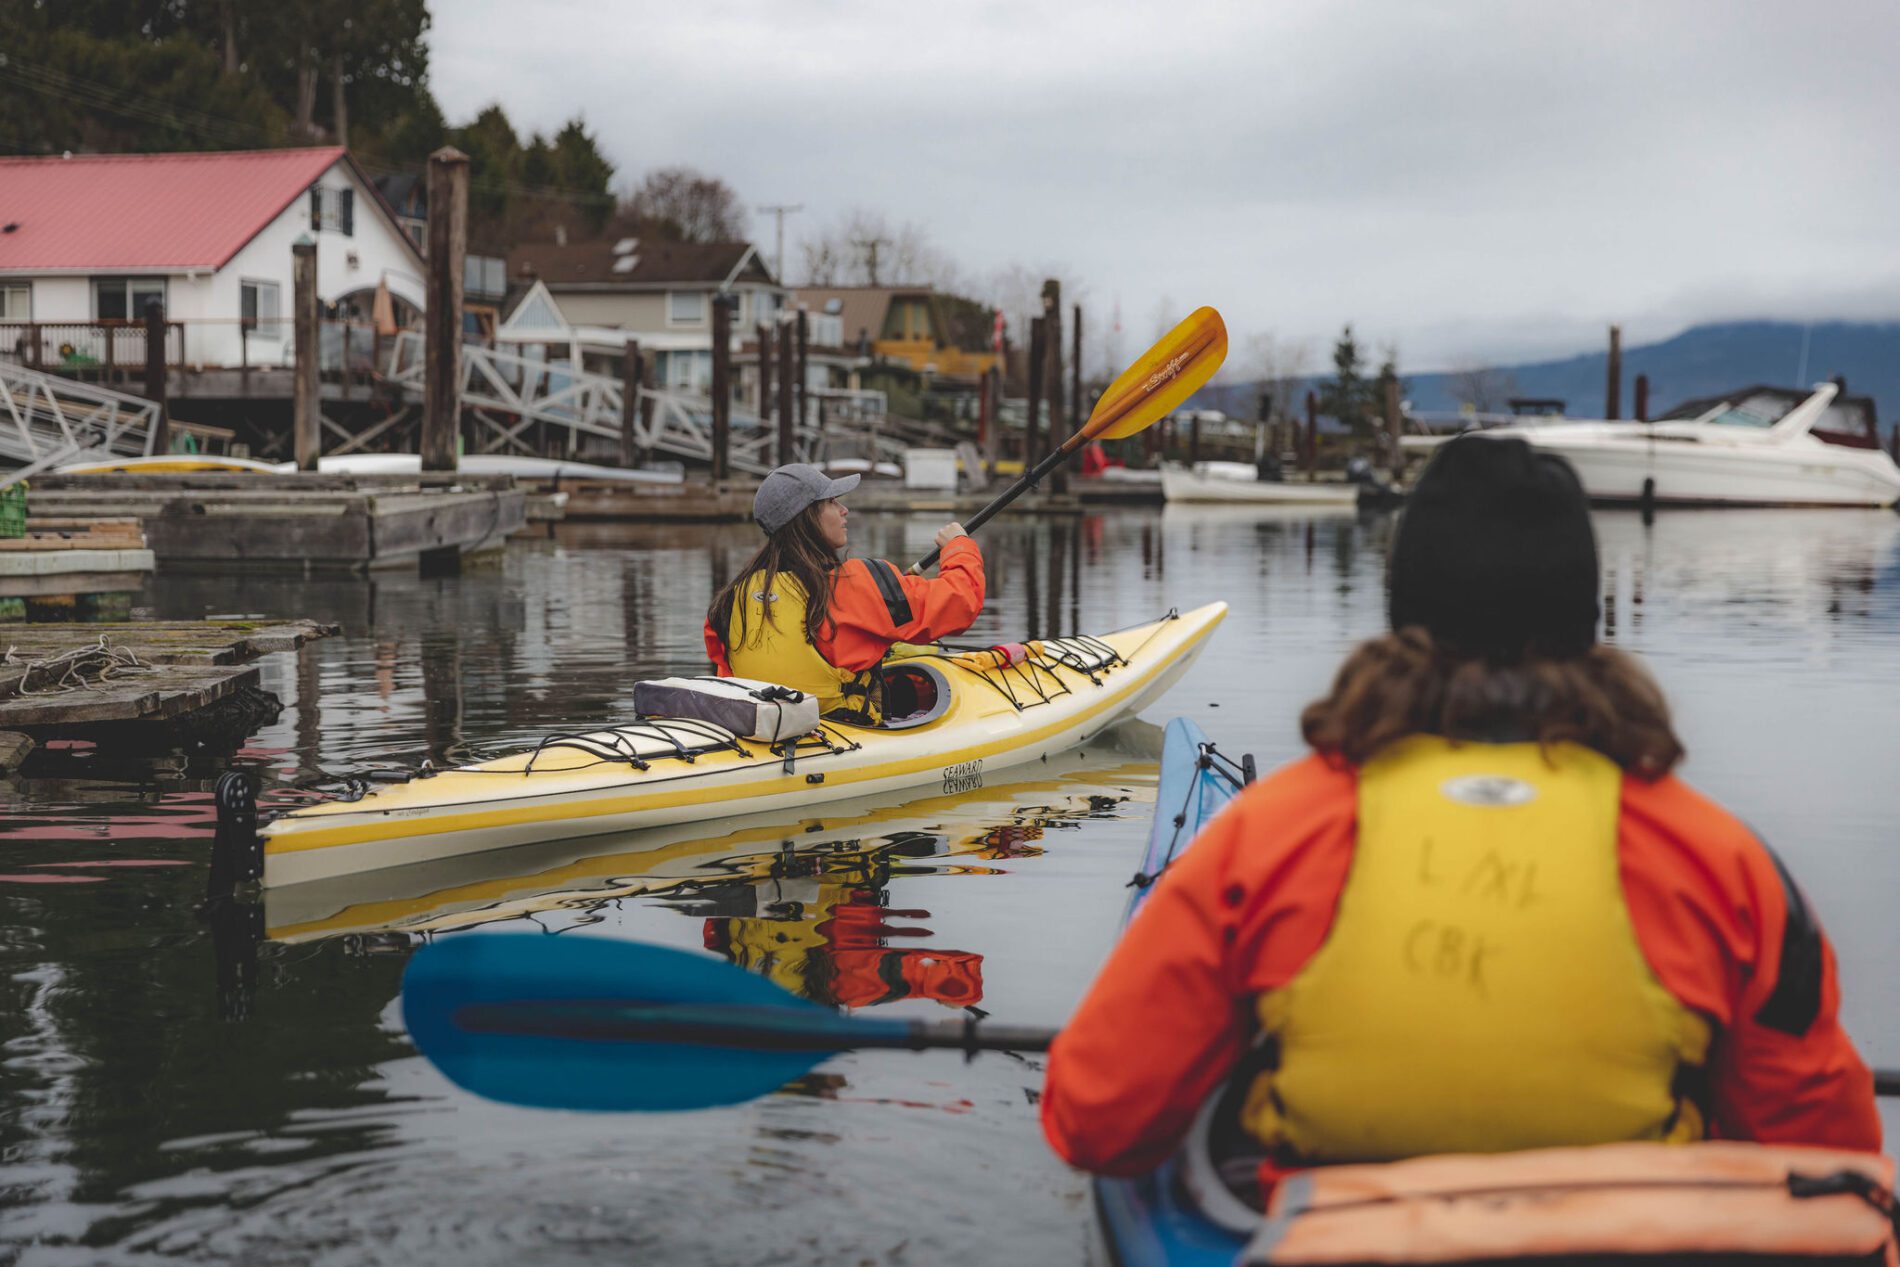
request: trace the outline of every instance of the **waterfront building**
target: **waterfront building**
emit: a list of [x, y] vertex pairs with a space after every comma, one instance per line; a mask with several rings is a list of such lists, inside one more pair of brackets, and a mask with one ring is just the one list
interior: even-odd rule
[[370, 320], [378, 288], [387, 289], [398, 323], [420, 311], [424, 302], [423, 257], [393, 212], [345, 149], [325, 147], [248, 152], [0, 157], [0, 356], [79, 377], [113, 377], [112, 371], [143, 373], [145, 309], [156, 298], [167, 318], [167, 361], [175, 370], [283, 366], [291, 361], [292, 243], [307, 232], [317, 240], [318, 297], [330, 310]]

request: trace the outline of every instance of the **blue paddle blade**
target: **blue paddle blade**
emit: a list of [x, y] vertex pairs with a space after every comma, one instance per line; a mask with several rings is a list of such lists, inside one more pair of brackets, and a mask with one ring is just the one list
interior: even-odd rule
[[[739, 1103], [777, 1089], [858, 1040], [893, 1042], [906, 1023], [842, 1016], [723, 961], [667, 947], [608, 939], [489, 932], [448, 937], [417, 949], [404, 975], [404, 1019], [418, 1048], [455, 1084], [487, 1098], [527, 1106], [598, 1111], [670, 1111]], [[599, 1018], [663, 1016], [671, 1004], [688, 1023], [625, 1037]], [[730, 1031], [708, 1038], [705, 1020], [727, 1008], [740, 1029], [755, 1022], [767, 1046], [750, 1046]], [[783, 1039], [794, 1031], [803, 1037], [788, 1050]]]

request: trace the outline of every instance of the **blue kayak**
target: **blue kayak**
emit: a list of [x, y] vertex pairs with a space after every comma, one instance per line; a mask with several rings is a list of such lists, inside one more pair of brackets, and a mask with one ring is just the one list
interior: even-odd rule
[[[1116, 1262], [1124, 1267], [1230, 1267], [1244, 1248], [1245, 1238], [1210, 1221], [1183, 1195], [1174, 1161], [1138, 1179], [1096, 1179], [1095, 1194], [1103, 1231]], [[1200, 827], [1233, 797], [1252, 772], [1217, 751], [1194, 721], [1177, 717], [1166, 728], [1152, 832], [1127, 915], [1132, 918], [1159, 874], [1188, 847]]]

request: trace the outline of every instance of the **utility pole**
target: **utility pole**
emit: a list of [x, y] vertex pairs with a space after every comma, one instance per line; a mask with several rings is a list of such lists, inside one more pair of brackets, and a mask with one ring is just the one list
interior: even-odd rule
[[776, 204], [772, 205], [761, 205], [756, 209], [761, 213], [773, 215], [776, 223], [776, 244], [774, 270], [775, 279], [782, 285], [786, 284], [784, 269], [784, 222], [786, 216], [803, 210], [802, 204]]
[[854, 239], [852, 244], [865, 252], [869, 286], [878, 286], [878, 251], [881, 246], [890, 244], [891, 238], [869, 238], [867, 239]]

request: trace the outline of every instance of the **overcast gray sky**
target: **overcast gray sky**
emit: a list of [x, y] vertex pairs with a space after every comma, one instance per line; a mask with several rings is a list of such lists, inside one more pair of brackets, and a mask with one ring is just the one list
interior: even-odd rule
[[[498, 99], [521, 130], [550, 130], [581, 113], [626, 182], [653, 167], [685, 162], [723, 177], [748, 203], [804, 203], [788, 224], [788, 246], [856, 204], [919, 223], [967, 273], [1055, 265], [1087, 284], [1092, 321], [1118, 299], [1131, 350], [1153, 333], [1161, 307], [1218, 306], [1239, 346], [1251, 332], [1312, 339], [1319, 353], [1347, 320], [1374, 346], [1395, 341], [1408, 371], [1597, 349], [1611, 321], [1640, 343], [1710, 318], [1900, 317], [1900, 4], [1890, 0], [1548, 0], [1355, 3], [1180, 0], [1039, 4], [1018, 0], [639, 0], [437, 0], [432, 45], [433, 86], [454, 123]], [[753, 237], [771, 251], [771, 220], [758, 216]]]

